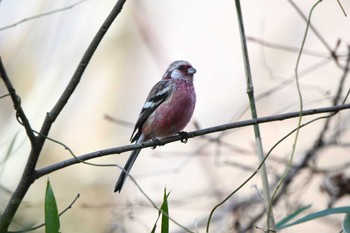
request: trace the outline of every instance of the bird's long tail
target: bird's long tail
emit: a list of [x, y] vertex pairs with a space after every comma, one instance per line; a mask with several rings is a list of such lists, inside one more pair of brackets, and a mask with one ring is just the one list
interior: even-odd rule
[[[142, 149], [137, 149], [133, 151], [129, 157], [128, 161], [127, 162], [124, 167], [124, 169], [121, 173], [115, 186], [114, 192], [119, 192], [121, 191], [124, 184], [132, 167], [138, 156], [141, 150]], [[139, 139], [138, 139], [136, 143], [140, 143], [144, 141], [144, 138], [142, 134], [141, 135]]]

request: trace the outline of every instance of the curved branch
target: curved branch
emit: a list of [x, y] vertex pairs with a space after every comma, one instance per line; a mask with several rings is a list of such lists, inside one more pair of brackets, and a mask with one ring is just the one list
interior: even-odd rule
[[[84, 161], [101, 157], [108, 155], [114, 154], [118, 154], [137, 149], [140, 149], [150, 147], [154, 147], [158, 145], [163, 145], [177, 141], [180, 141], [186, 138], [191, 138], [208, 134], [236, 128], [258, 124], [271, 122], [276, 121], [280, 121], [292, 118], [299, 117], [300, 112], [293, 112], [277, 115], [264, 117], [248, 120], [230, 123], [217, 126], [189, 132], [184, 136], [183, 134], [179, 134], [174, 136], [162, 139], [159, 139], [159, 141], [149, 141], [142, 143], [138, 144], [134, 144], [118, 147], [101, 150], [89, 153], [83, 155], [77, 156], [77, 159], [73, 158], [42, 168], [36, 171], [35, 176], [35, 180], [43, 176], [58, 170], [81, 162]], [[346, 109], [350, 109], [350, 104], [345, 104], [336, 106], [315, 109], [305, 110], [300, 113], [304, 116], [325, 113], [336, 113], [342, 110]]]

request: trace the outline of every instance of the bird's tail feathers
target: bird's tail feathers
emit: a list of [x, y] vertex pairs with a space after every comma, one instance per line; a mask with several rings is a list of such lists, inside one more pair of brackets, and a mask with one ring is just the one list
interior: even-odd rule
[[[130, 155], [128, 160], [124, 167], [123, 171], [121, 173], [115, 186], [114, 192], [120, 192], [126, 180], [129, 175], [129, 173], [140, 152], [141, 150], [142, 149], [137, 149], [133, 151], [132, 151], [131, 155]], [[138, 139], [136, 143], [140, 143], [144, 141], [144, 138], [142, 133], [139, 139]]]

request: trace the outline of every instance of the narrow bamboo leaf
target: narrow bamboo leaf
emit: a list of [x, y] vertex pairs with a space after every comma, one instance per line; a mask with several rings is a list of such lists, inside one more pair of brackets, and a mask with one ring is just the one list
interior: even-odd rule
[[[154, 223], [151, 233], [155, 233], [157, 228], [158, 221], [160, 217], [161, 213], [162, 214], [164, 202], [164, 198], [163, 197], [163, 202], [158, 212], [158, 216], [155, 223]], [[165, 197], [168, 197], [170, 193], [169, 192], [168, 196]], [[165, 194], [165, 190], [164, 188], [164, 192]]]
[[324, 210], [307, 215], [291, 223], [285, 225], [280, 228], [280, 229], [288, 227], [294, 225], [302, 223], [319, 218], [334, 214], [345, 214], [350, 213], [350, 206], [346, 206], [344, 207], [332, 208]]
[[168, 203], [167, 199], [170, 193], [166, 194], [166, 188], [164, 189], [164, 193], [163, 202], [161, 207], [162, 213], [163, 211], [162, 218], [161, 233], [168, 233], [169, 231], [169, 218]]
[[276, 229], [278, 230], [282, 228], [286, 223], [290, 221], [302, 212], [310, 208], [311, 206], [312, 205], [309, 205], [302, 207], [298, 209], [278, 222], [276, 225]]
[[46, 233], [59, 233], [60, 226], [59, 217], [56, 200], [54, 194], [53, 190], [50, 184], [49, 180], [48, 179], [47, 183], [45, 199], [45, 229]]
[[344, 233], [350, 233], [350, 212], [348, 212], [345, 216], [343, 223], [343, 229]]

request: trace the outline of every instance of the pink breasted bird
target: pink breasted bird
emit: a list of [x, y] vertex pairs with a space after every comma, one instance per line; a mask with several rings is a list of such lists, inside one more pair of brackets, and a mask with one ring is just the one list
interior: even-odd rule
[[[193, 76], [196, 72], [196, 70], [189, 62], [180, 60], [171, 63], [160, 81], [154, 85], [149, 94], [140, 113], [130, 140], [133, 142], [140, 143], [155, 138], [162, 138], [174, 135], [182, 131], [191, 119], [195, 107], [196, 97], [193, 82]], [[129, 173], [141, 149], [136, 149], [131, 154], [123, 169]], [[122, 170], [113, 192], [120, 192], [128, 175]]]

